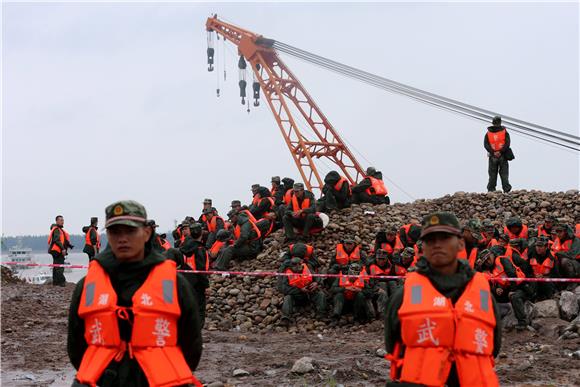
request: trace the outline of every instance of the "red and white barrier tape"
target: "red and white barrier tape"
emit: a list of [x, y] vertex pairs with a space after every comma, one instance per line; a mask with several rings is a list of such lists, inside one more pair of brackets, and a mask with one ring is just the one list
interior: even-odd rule
[[[234, 276], [261, 277], [276, 277], [298, 275], [301, 273], [285, 273], [262, 271], [255, 271], [251, 272], [245, 271], [224, 271], [210, 270], [206, 271], [200, 270], [179, 270], [177, 272], [212, 275], [219, 275], [223, 277]], [[491, 281], [531, 282], [557, 282], [580, 283], [580, 278], [492, 278]], [[76, 269], [87, 269], [88, 265], [49, 264], [9, 262], [2, 262], [1, 265], [14, 265], [30, 267], [58, 267]], [[343, 277], [358, 278], [358, 275], [325, 274], [319, 273], [311, 273], [312, 277], [325, 278], [336, 278]], [[367, 274], [365, 278], [382, 279], [401, 279], [405, 276], [384, 276]]]

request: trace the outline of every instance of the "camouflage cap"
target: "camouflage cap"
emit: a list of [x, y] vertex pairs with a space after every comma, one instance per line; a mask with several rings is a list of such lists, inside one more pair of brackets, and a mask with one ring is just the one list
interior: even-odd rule
[[559, 223], [555, 225], [554, 228], [555, 231], [562, 231], [567, 229], [567, 225], [563, 223]]
[[461, 235], [461, 228], [459, 222], [457, 218], [453, 213], [447, 212], [435, 212], [424, 217], [422, 223], [422, 231], [420, 237], [421, 239], [430, 234], [438, 232], [441, 232], [459, 236]]
[[295, 183], [293, 186], [293, 190], [295, 191], [299, 191], [304, 190], [304, 184], [302, 183]]
[[477, 219], [473, 218], [473, 219], [468, 220], [465, 224], [463, 228], [466, 229], [468, 229], [472, 231], [480, 231], [482, 227], [482, 226], [481, 222]]
[[487, 229], [493, 229], [494, 227], [494, 225], [492, 221], [488, 219], [484, 219], [482, 223], [482, 228]]
[[229, 240], [231, 238], [231, 234], [228, 230], [222, 229], [217, 232], [216, 235], [217, 240], [221, 241], [222, 242]]
[[271, 178], [271, 182], [274, 183], [276, 183], [280, 184], [281, 182], [280, 176], [274, 176]]
[[376, 259], [387, 259], [389, 255], [387, 251], [382, 249], [380, 249], [376, 251], [375, 255]]
[[147, 221], [147, 225], [151, 227], [156, 228], [160, 226], [156, 224], [155, 220], [151, 219]]
[[499, 238], [499, 239], [503, 241], [508, 242], [510, 241], [510, 238], [508, 234], [501, 234]]
[[231, 207], [241, 206], [241, 201], [239, 200], [232, 200], [231, 203]]
[[301, 264], [302, 263], [302, 259], [298, 257], [293, 257], [292, 259], [291, 257], [290, 263], [293, 265]]
[[401, 256], [404, 257], [408, 258], [409, 257], [413, 257], [415, 254], [415, 250], [411, 247], [405, 247], [401, 253]]
[[210, 204], [211, 206], [212, 202], [212, 199], [208, 198], [205, 198], [203, 202], [203, 204]]
[[491, 258], [495, 258], [495, 256], [494, 252], [488, 249], [483, 249], [485, 250], [481, 250], [477, 255], [477, 258], [475, 264], [476, 267], [480, 267], [485, 261], [491, 257]]
[[132, 227], [142, 227], [147, 225], [147, 214], [144, 206], [137, 202], [132, 200], [122, 200], [114, 203], [105, 208], [106, 218], [105, 228], [108, 228], [114, 225], [124, 225]]
[[361, 265], [359, 263], [355, 262], [351, 263], [350, 263], [349, 267], [349, 271], [358, 272], [361, 270]]
[[366, 174], [367, 176], [374, 175], [376, 173], [376, 169], [374, 167], [370, 166], [366, 169]]
[[520, 218], [516, 216], [512, 217], [511, 217], [506, 221], [506, 225], [509, 229], [511, 227], [515, 227], [522, 226], [522, 222]]

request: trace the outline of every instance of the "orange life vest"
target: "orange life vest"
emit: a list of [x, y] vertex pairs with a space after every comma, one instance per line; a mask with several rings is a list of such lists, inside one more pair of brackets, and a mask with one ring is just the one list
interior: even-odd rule
[[502, 150], [504, 148], [505, 144], [506, 131], [507, 130], [503, 129], [497, 132], [492, 132], [488, 131], [487, 134], [487, 138], [491, 147], [493, 151], [498, 152]]
[[273, 184], [270, 190], [270, 194], [271, 192], [272, 197], [275, 197], [279, 189], [280, 189], [279, 186], [275, 186]]
[[302, 203], [299, 204], [296, 195], [292, 195], [291, 199], [292, 209], [293, 212], [296, 212], [300, 210], [308, 209], [310, 206], [310, 199], [305, 197], [303, 198]]
[[397, 245], [397, 241], [395, 241], [395, 245], [394, 247], [389, 243], [385, 242], [380, 244], [380, 249], [385, 251], [390, 255], [394, 254], [394, 250]]
[[576, 224], [575, 227], [575, 236], [578, 238], [580, 238], [580, 224]]
[[[310, 245], [306, 244], [305, 243], [306, 251], [305, 255], [303, 258], [304, 260], [308, 260], [312, 257], [314, 249], [314, 247]], [[289, 247], [289, 251], [291, 256], [294, 256], [294, 250], [295, 244], [290, 244]]]
[[[186, 384], [202, 385], [193, 375], [177, 342], [178, 334], [177, 327], [181, 312], [178, 301], [176, 263], [168, 259], [152, 268], [146, 280], [135, 293], [132, 299], [133, 307], [127, 308], [117, 306], [117, 295], [106, 272], [97, 261], [91, 261], [85, 280], [78, 312], [79, 317], [85, 321], [85, 339], [88, 345], [75, 378], [81, 383], [96, 386], [97, 382], [112, 360], [120, 361], [127, 351], [136, 360], [146, 376], [150, 387], [172, 386]], [[131, 309], [133, 316], [131, 338], [129, 342], [122, 341], [119, 330], [118, 318], [127, 319], [128, 313], [127, 309]]]
[[522, 225], [522, 229], [519, 234], [515, 234], [510, 231], [507, 226], [504, 226], [504, 234], [508, 235], [510, 240], [521, 238], [528, 240], [528, 226], [526, 225]]
[[59, 226], [54, 226], [49, 233], [47, 242], [49, 247], [49, 253], [53, 251], [58, 254], [62, 253], [62, 250], [56, 243], [53, 239], [54, 230], [59, 229], [60, 233], [59, 236], [59, 240], [62, 246], [65, 247], [70, 244], [70, 238], [68, 233], [64, 229], [57, 227]]
[[529, 264], [530, 264], [536, 277], [543, 277], [549, 275], [552, 270], [554, 266], [554, 260], [547, 256], [542, 263], [538, 263], [538, 262], [535, 256], [529, 260]]
[[501, 262], [500, 258], [508, 258], [514, 267], [516, 271], [516, 277], [522, 279], [527, 277], [525, 275], [518, 266], [513, 263], [511, 257], [505, 256], [499, 256], [495, 258], [494, 267], [491, 273], [491, 278], [498, 279], [496, 282], [498, 284], [502, 287], [506, 287], [510, 285], [510, 281], [504, 279], [509, 278], [505, 272], [505, 269]]
[[352, 262], [356, 262], [360, 261], [360, 246], [356, 246], [350, 254], [346, 252], [342, 243], [339, 243], [336, 248], [336, 262], [342, 266], [350, 264]]
[[217, 256], [222, 248], [222, 247], [226, 245], [226, 243], [227, 242], [223, 241], [216, 240], [211, 247], [209, 251], [210, 256], [214, 258], [217, 257]]
[[495, 246], [499, 244], [497, 240], [495, 238], [491, 238], [488, 242], [487, 240], [486, 248], [489, 248]]
[[551, 229], [550, 232], [546, 231], [544, 225], [538, 225], [537, 229], [538, 237], [541, 236], [545, 236], [549, 238], [551, 238]]
[[[570, 251], [571, 247], [572, 247], [573, 239], [569, 239], [565, 241], [562, 243], [560, 239], [558, 238], [557, 237], [552, 245], [552, 251], [554, 255], [559, 252], [566, 252]], [[580, 255], [578, 255], [574, 258], [579, 259]]]
[[334, 185], [334, 189], [337, 191], [340, 191], [343, 185], [343, 184], [347, 184], [348, 190], [348, 194], [351, 195], [351, 187], [349, 183], [344, 177], [340, 177], [339, 181]]
[[287, 205], [289, 205], [291, 202], [293, 195], [292, 196], [293, 190], [294, 189], [290, 189], [286, 191], [284, 195], [284, 203]]
[[252, 205], [257, 206], [259, 203], [261, 199], [260, 195], [259, 194], [255, 194], [253, 197], [252, 201]]
[[458, 253], [457, 258], [467, 260], [471, 268], [474, 268], [477, 257], [478, 249], [474, 247], [473, 247], [470, 252], [469, 257], [467, 257], [467, 253], [465, 248]]
[[402, 343], [406, 348], [402, 359], [391, 356], [392, 376], [399, 381], [430, 386], [445, 386], [454, 361], [459, 382], [463, 386], [499, 386], [499, 381], [494, 370], [493, 347], [494, 330], [496, 323], [489, 284], [485, 276], [479, 272], [475, 274], [455, 304], [438, 292], [427, 277], [417, 273], [409, 273], [405, 280], [402, 305], [397, 313], [401, 322], [401, 335]]
[[90, 236], [91, 230], [94, 230], [96, 234], [97, 238], [96, 247], [97, 251], [99, 251], [101, 246], [100, 236], [96, 228], [92, 226], [90, 226], [85, 235], [85, 244], [89, 246], [93, 246], [91, 240]]
[[[364, 267], [356, 279], [350, 278], [340, 273], [339, 282], [339, 286], [344, 288], [349, 287], [353, 287], [358, 288], [362, 290], [369, 280], [367, 276], [366, 270]], [[345, 299], [351, 300], [355, 298], [355, 291], [349, 290], [347, 288], [344, 292]]]
[[158, 235], [156, 236], [157, 242], [161, 247], [163, 250], [167, 251], [171, 246], [169, 242], [167, 240], [163, 239]]
[[217, 220], [220, 219], [222, 220], [222, 225], [223, 223], [225, 228], [225, 224], [224, 219], [216, 215], [214, 215], [210, 221], [206, 221], [207, 228], [210, 233], [214, 233], [219, 230], [217, 230]]
[[371, 187], [367, 188], [366, 191], [367, 194], [372, 196], [376, 195], [377, 196], [384, 196], [388, 194], [388, 192], [384, 184], [383, 180], [378, 179], [371, 176], [367, 176], [369, 179], [371, 183]]
[[313, 279], [312, 275], [306, 264], [302, 264], [303, 268], [302, 273], [298, 274], [299, 273], [294, 273], [290, 268], [286, 269], [285, 273], [290, 274], [288, 277], [288, 281], [290, 286], [302, 289], [312, 283]]
[[195, 251], [190, 257], [186, 257], [185, 260], [186, 264], [192, 268], [192, 270], [202, 270], [208, 271], [210, 266], [209, 254], [208, 254], [207, 250], [203, 250], [205, 251], [205, 267], [200, 269], [196, 267], [195, 255]]
[[391, 270], [392, 265], [387, 261], [387, 265], [384, 269], [380, 268], [377, 264], [374, 263], [370, 265], [370, 275], [377, 276], [388, 276]]
[[401, 265], [395, 264], [395, 275], [400, 276], [404, 276], [406, 275], [408, 271], [405, 267]]
[[[261, 233], [259, 229], [256, 225], [255, 223], [250, 220], [249, 221], [249, 222], [255, 232], [255, 237], [250, 239], [251, 241], [258, 240], [261, 238]], [[238, 225], [236, 225], [233, 232], [234, 236], [236, 240], [240, 238], [241, 232], [241, 227]]]
[[257, 220], [249, 210], [245, 209], [243, 210], [241, 210], [238, 212], [246, 214], [251, 222], [256, 223], [257, 221]]

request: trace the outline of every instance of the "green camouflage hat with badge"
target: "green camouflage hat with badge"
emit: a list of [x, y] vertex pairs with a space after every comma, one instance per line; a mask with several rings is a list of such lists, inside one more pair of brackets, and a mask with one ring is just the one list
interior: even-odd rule
[[132, 200], [122, 200], [114, 203], [105, 208], [106, 218], [105, 229], [115, 225], [124, 225], [132, 227], [142, 227], [147, 225], [147, 214], [144, 206], [137, 202]]
[[422, 223], [422, 230], [420, 238], [422, 239], [426, 236], [433, 233], [440, 232], [446, 233], [458, 236], [461, 236], [461, 228], [459, 222], [457, 218], [453, 213], [447, 212], [435, 212], [424, 217]]

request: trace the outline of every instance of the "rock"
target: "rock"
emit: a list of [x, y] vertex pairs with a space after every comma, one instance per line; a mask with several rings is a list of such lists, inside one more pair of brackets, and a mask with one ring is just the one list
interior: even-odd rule
[[234, 377], [238, 377], [249, 376], [250, 374], [249, 372], [243, 369], [235, 369], [232, 374]]
[[376, 350], [376, 355], [377, 357], [384, 358], [384, 357], [387, 353], [386, 349], [380, 348]]
[[233, 296], [238, 295], [241, 291], [240, 289], [234, 288], [232, 289], [230, 289], [228, 293]]
[[207, 387], [224, 387], [224, 383], [223, 383], [219, 381], [214, 381], [216, 382], [213, 382], [207, 385]]
[[559, 302], [561, 318], [567, 321], [571, 321], [578, 316], [579, 312], [579, 302], [578, 297], [576, 294], [569, 291], [562, 291]]
[[534, 304], [536, 309], [538, 318], [559, 318], [559, 312], [558, 305], [556, 300], [544, 300]]
[[302, 374], [308, 373], [314, 370], [313, 359], [309, 357], [302, 357], [295, 362], [291, 370], [291, 372], [295, 373]]
[[551, 206], [550, 202], [546, 201], [542, 201], [539, 206], [541, 207], [539, 208], [547, 208]]

